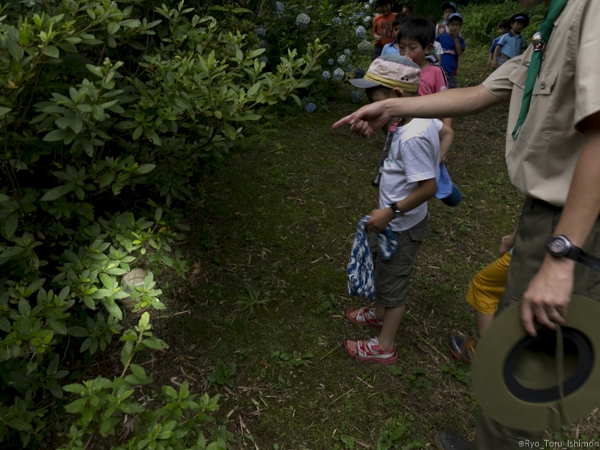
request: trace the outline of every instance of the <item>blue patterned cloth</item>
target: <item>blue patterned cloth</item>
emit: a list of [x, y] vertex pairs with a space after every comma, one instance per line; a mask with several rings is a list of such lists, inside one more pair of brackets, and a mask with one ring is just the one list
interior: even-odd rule
[[[359, 220], [355, 237], [347, 269], [348, 279], [348, 291], [350, 295], [364, 297], [370, 300], [375, 300], [375, 278], [373, 261], [368, 242], [368, 234], [364, 226], [370, 218], [370, 216], [365, 216]], [[389, 260], [397, 250], [400, 244], [399, 240], [388, 225], [382, 232], [378, 233], [378, 245], [381, 255], [384, 260]]]

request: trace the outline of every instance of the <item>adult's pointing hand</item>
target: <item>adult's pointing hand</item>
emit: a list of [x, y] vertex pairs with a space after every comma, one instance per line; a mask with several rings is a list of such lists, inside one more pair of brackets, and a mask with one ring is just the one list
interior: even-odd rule
[[333, 124], [332, 128], [335, 129], [339, 128], [345, 125], [350, 125], [351, 132], [358, 134], [363, 137], [368, 137], [376, 131], [380, 129], [392, 119], [384, 105], [385, 101], [380, 101], [363, 107], [352, 114], [345, 117]]

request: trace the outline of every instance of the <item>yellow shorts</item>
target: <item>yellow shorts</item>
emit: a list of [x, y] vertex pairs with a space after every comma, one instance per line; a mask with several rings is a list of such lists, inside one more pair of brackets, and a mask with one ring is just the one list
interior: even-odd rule
[[506, 252], [496, 260], [476, 274], [473, 278], [466, 296], [467, 301], [478, 311], [485, 314], [494, 314], [501, 296], [505, 289], [507, 274], [511, 258], [510, 252]]

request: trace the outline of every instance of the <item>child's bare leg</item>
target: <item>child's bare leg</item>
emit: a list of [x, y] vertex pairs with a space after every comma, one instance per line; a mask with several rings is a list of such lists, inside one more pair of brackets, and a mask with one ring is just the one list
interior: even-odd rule
[[476, 320], [478, 333], [480, 337], [481, 336], [489, 326], [492, 322], [494, 315], [492, 314], [486, 314], [479, 311], [475, 311]]
[[375, 301], [375, 311], [377, 319], [382, 320], [384, 320], [386, 307], [380, 304], [379, 302]]
[[401, 305], [403, 306], [393, 308], [387, 307], [385, 308], [385, 312], [383, 324], [378, 340], [380, 348], [385, 351], [393, 349], [396, 335], [406, 310], [406, 305]]

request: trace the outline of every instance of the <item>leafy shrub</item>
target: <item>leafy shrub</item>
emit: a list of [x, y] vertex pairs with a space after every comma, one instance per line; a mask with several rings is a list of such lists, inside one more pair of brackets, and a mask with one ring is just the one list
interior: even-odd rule
[[[55, 434], [48, 413], [51, 404], [63, 396], [61, 385], [66, 378], [76, 376], [66, 366], [107, 348], [120, 335], [127, 349], [134, 329], [123, 333], [121, 300], [130, 296], [137, 302], [135, 308], [163, 308], [152, 274], [169, 267], [182, 276], [188, 265], [174, 245], [188, 228], [179, 205], [193, 205], [195, 176], [209, 162], [220, 158], [237, 143], [252, 133], [274, 106], [311, 84], [310, 74], [319, 69], [317, 62], [324, 50], [318, 42], [308, 46], [302, 59], [295, 51], [286, 52], [271, 73], [257, 59], [265, 52], [240, 32], [233, 32], [210, 16], [191, 16], [192, 8], [160, 6], [148, 15], [148, 1], [36, 0], [25, 2], [7, 2], [0, 20], [0, 116], [2, 131], [0, 206], [0, 389], [0, 443], [19, 438], [25, 447]], [[122, 379], [84, 382], [85, 389], [101, 389], [108, 401], [95, 409], [93, 420], [83, 415], [69, 439], [76, 449], [82, 434], [113, 434], [116, 421], [100, 418], [113, 416], [113, 397], [130, 391]], [[130, 293], [118, 279], [135, 266], [150, 271], [143, 285]], [[165, 402], [173, 401], [170, 390]]]

